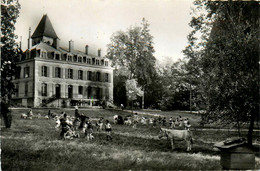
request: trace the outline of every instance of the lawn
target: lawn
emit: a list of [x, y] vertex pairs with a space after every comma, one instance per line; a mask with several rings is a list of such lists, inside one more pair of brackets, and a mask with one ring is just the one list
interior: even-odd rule
[[[112, 125], [113, 131], [112, 130], [113, 141], [106, 141], [106, 136], [104, 132], [94, 132], [95, 140], [88, 141], [82, 137], [76, 139], [63, 141], [59, 139], [60, 130], [54, 130], [55, 121], [42, 118], [34, 118], [30, 120], [20, 118], [21, 113], [29, 111], [27, 109], [12, 110], [13, 116], [12, 129], [1, 128], [1, 144], [2, 152], [1, 159], [2, 170], [66, 170], [125, 170], [217, 170], [221, 169], [219, 153], [213, 149], [213, 145], [216, 141], [220, 141], [233, 136], [237, 136], [237, 132], [214, 130], [207, 131], [197, 128], [193, 130], [194, 142], [193, 147], [191, 152], [186, 152], [186, 147], [184, 142], [176, 142], [176, 149], [172, 152], [170, 142], [165, 139], [160, 140], [157, 138], [159, 131], [159, 127], [155, 128], [151, 127], [138, 125], [136, 129], [122, 125]], [[103, 117], [111, 121], [115, 113], [126, 117], [129, 113], [122, 111], [95, 109], [80, 110], [79, 112], [93, 118]], [[192, 125], [196, 125], [200, 118], [196, 115], [178, 111], [172, 112], [159, 112], [159, 114], [167, 117], [180, 115], [184, 117], [189, 117]], [[33, 109], [34, 114], [38, 114], [47, 115], [48, 109]], [[74, 109], [62, 109], [71, 116], [74, 114]], [[61, 113], [61, 109], [53, 109], [52, 112]], [[260, 168], [258, 159], [256, 163], [256, 168]], [[242, 136], [246, 135], [246, 131], [242, 131]], [[260, 135], [257, 133], [253, 133], [255, 137]], [[150, 117], [151, 112], [146, 115]]]

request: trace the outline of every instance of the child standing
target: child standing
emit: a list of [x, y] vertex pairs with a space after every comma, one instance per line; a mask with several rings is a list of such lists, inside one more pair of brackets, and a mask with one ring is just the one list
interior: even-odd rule
[[86, 123], [86, 129], [87, 127], [85, 134], [87, 138], [88, 141], [94, 138], [92, 134], [93, 132], [93, 128], [92, 123], [88, 120]]
[[112, 139], [111, 133], [112, 129], [111, 125], [108, 120], [107, 121], [106, 119], [105, 130], [107, 134], [107, 142], [110, 138], [111, 141]]
[[169, 120], [169, 126], [171, 130], [173, 127], [173, 118], [171, 116]]
[[66, 134], [64, 133], [68, 133], [67, 132], [70, 128], [71, 126], [66, 122], [67, 121], [63, 118], [60, 119], [61, 130], [60, 137], [64, 139], [65, 139], [64, 135]]

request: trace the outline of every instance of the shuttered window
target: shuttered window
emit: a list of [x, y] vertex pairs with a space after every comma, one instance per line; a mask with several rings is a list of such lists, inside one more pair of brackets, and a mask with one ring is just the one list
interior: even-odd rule
[[61, 78], [61, 68], [60, 67], [56, 67], [55, 70], [55, 77], [57, 78]]
[[42, 75], [43, 77], [47, 77], [47, 68], [48, 70], [47, 66], [42, 66]]
[[92, 72], [90, 71], [86, 72], [89, 73], [87, 75], [88, 77], [87, 78], [88, 80], [92, 80]]
[[42, 96], [47, 96], [47, 84], [46, 83], [42, 83], [42, 88], [41, 86], [42, 90]]
[[83, 80], [83, 71], [82, 70], [78, 70], [78, 79]]
[[68, 77], [69, 79], [73, 79], [73, 69], [68, 69]]

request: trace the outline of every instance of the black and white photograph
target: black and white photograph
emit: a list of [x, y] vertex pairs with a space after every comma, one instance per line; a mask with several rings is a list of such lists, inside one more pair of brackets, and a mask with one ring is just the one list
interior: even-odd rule
[[260, 4], [258, 0], [133, 0], [1, 0], [0, 76], [1, 80], [0, 137], [0, 171], [48, 171], [129, 170], [260, 170], [260, 45]]

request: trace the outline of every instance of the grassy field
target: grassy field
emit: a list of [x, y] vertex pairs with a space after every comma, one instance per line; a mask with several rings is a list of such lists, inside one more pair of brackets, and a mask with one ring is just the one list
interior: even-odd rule
[[[160, 140], [157, 138], [160, 127], [156, 128], [138, 125], [136, 129], [121, 125], [112, 125], [112, 130], [113, 141], [106, 141], [106, 136], [104, 132], [94, 132], [95, 140], [88, 141], [82, 137], [76, 139], [63, 141], [59, 139], [60, 130], [58, 131], [54, 129], [55, 121], [42, 118], [35, 118], [28, 120], [20, 118], [21, 113], [29, 111], [25, 109], [16, 110], [12, 110], [13, 116], [12, 129], [1, 128], [1, 146], [2, 152], [1, 159], [2, 170], [60, 170], [118, 170], [213, 170], [217, 170], [221, 169], [219, 153], [212, 148], [215, 142], [223, 140], [229, 137], [237, 136], [237, 132], [214, 130], [207, 131], [197, 128], [193, 130], [194, 140], [193, 148], [191, 152], [186, 152], [186, 147], [184, 142], [176, 142], [176, 149], [172, 152], [170, 142], [165, 139]], [[97, 109], [95, 110], [80, 110], [80, 112], [90, 117], [102, 117], [112, 121], [113, 116], [117, 114], [125, 116], [130, 114], [120, 111]], [[175, 117], [179, 115], [190, 118], [192, 126], [196, 126], [200, 116], [183, 112], [176, 111], [174, 112], [160, 112], [160, 114], [167, 117], [171, 116]], [[34, 114], [38, 114], [47, 115], [48, 110], [38, 109], [33, 109]], [[64, 111], [73, 117], [75, 111], [71, 109], [64, 109]], [[256, 168], [260, 169], [260, 164], [257, 159]], [[51, 112], [61, 113], [61, 110], [56, 109]], [[254, 133], [255, 139], [260, 133]], [[242, 136], [247, 135], [242, 130]]]

